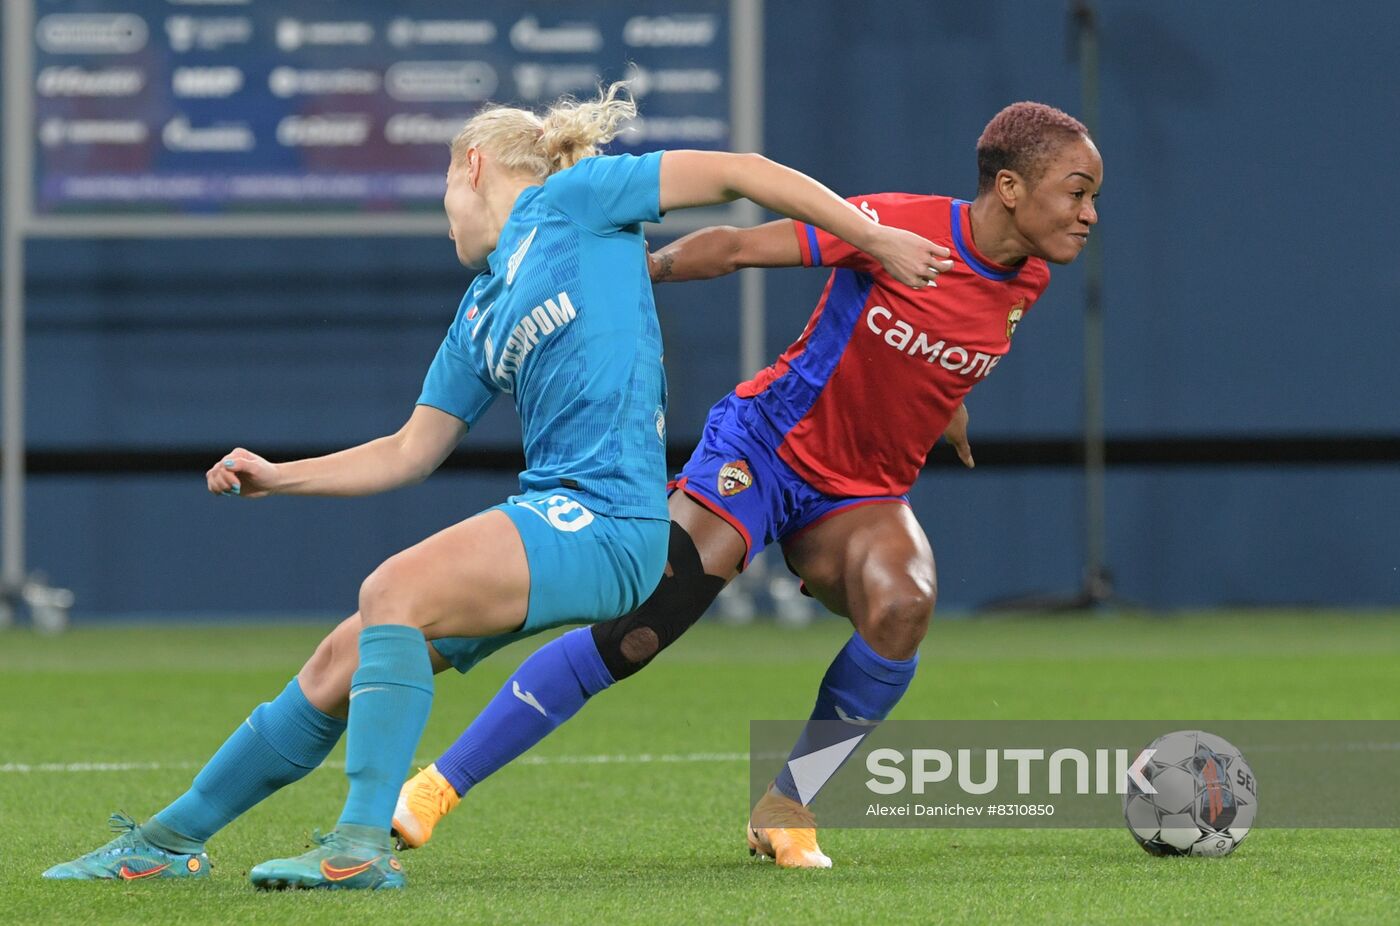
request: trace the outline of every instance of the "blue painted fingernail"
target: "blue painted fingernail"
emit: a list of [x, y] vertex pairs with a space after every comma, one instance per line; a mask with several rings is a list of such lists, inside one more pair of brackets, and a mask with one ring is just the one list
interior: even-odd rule
[[227, 459], [223, 461], [223, 465], [227, 468], [232, 468], [234, 465], [234, 461], [231, 459]]
[[236, 496], [240, 494], [241, 487], [238, 485], [234, 485], [230, 491], [232, 495]]

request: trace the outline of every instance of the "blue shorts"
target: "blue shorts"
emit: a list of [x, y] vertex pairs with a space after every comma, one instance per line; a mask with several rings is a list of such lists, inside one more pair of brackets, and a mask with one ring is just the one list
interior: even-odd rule
[[588, 510], [576, 494], [562, 488], [516, 495], [496, 507], [510, 517], [523, 541], [530, 573], [529, 600], [525, 622], [519, 631], [482, 638], [452, 637], [431, 641], [436, 650], [463, 673], [485, 657], [510, 643], [548, 629], [571, 623], [594, 623], [627, 614], [641, 605], [660, 582], [667, 559], [670, 525], [668, 520], [608, 517]]
[[774, 441], [761, 429], [746, 425], [748, 400], [731, 393], [710, 409], [702, 440], [672, 485], [733, 526], [743, 536], [747, 549], [743, 567], [767, 545], [787, 540], [835, 514], [860, 505], [908, 502], [907, 496], [830, 496], [811, 486], [779, 457]]

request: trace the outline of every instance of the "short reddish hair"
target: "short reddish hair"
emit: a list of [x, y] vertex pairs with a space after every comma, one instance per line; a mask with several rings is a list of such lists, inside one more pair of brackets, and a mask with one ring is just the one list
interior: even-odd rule
[[1014, 171], [1033, 183], [1040, 178], [1046, 159], [1065, 143], [1080, 137], [1088, 138], [1088, 131], [1080, 121], [1056, 108], [1038, 102], [1019, 102], [1007, 106], [992, 118], [979, 138], [976, 147], [979, 177], [978, 188], [979, 194], [991, 188], [998, 172], [1004, 169]]

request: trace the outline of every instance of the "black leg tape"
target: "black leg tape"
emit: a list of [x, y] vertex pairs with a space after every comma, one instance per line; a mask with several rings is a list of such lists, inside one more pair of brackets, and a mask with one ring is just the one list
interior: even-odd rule
[[724, 578], [705, 574], [700, 555], [688, 533], [679, 525], [672, 522], [669, 542], [667, 571], [655, 591], [637, 610], [621, 617], [593, 625], [591, 629], [594, 641], [604, 662], [615, 681], [620, 681], [645, 667], [657, 654], [675, 641], [699, 619], [725, 586]]

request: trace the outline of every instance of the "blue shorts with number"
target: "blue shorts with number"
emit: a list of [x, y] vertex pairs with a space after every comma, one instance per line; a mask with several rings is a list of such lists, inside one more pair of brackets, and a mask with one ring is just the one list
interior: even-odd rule
[[744, 567], [769, 544], [785, 541], [835, 515], [852, 508], [873, 504], [908, 503], [908, 496], [829, 496], [809, 484], [780, 457], [769, 430], [754, 423], [750, 400], [731, 393], [711, 408], [699, 445], [672, 485], [734, 527], [742, 535], [747, 548]]
[[627, 614], [641, 605], [660, 582], [666, 563], [670, 529], [669, 520], [609, 517], [590, 511], [578, 494], [562, 488], [516, 495], [494, 508], [503, 511], [512, 521], [522, 538], [530, 574], [529, 602], [525, 622], [519, 631], [483, 638], [450, 637], [431, 641], [435, 649], [463, 673], [489, 654], [513, 642], [551, 628], [573, 623], [594, 623]]

